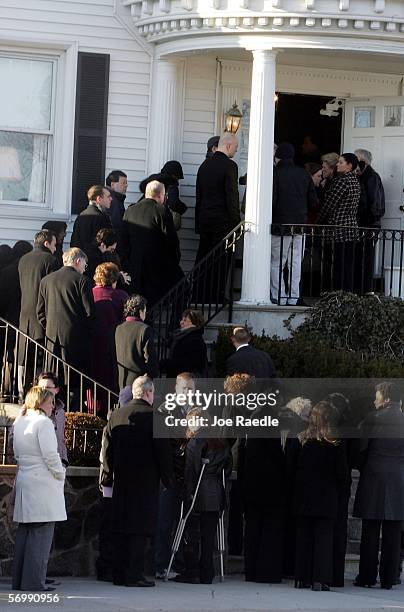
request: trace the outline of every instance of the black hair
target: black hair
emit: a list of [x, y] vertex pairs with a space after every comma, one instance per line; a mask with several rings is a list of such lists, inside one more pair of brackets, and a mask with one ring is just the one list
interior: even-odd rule
[[119, 177], [123, 177], [127, 178], [127, 174], [120, 170], [112, 170], [106, 178], [106, 186], [111, 187], [112, 182], [119, 182]]
[[104, 243], [107, 248], [117, 243], [118, 239], [118, 234], [114, 229], [108, 228], [103, 228], [97, 232], [95, 239], [97, 246], [99, 246]]

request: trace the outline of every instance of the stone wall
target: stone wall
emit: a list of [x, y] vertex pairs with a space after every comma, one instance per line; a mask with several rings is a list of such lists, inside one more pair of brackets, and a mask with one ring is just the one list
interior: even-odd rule
[[[70, 467], [67, 471], [65, 490], [66, 507], [68, 520], [56, 524], [55, 535], [47, 574], [61, 576], [65, 575], [82, 576], [95, 575], [95, 563], [98, 553], [98, 533], [100, 521], [100, 497], [98, 487], [98, 468], [88, 468]], [[15, 466], [0, 466], [0, 575], [10, 575], [13, 554], [16, 525], [12, 520], [13, 506], [13, 485], [15, 474]]]

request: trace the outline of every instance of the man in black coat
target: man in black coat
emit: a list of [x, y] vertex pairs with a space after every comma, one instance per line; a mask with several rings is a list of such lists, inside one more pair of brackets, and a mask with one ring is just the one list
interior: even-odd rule
[[[36, 310], [40, 282], [45, 276], [58, 269], [57, 261], [54, 255], [56, 248], [56, 237], [54, 232], [46, 229], [38, 232], [34, 238], [34, 247], [33, 251], [23, 256], [19, 261], [18, 270], [21, 293], [21, 306], [19, 322], [19, 329], [33, 339], [41, 343], [44, 338], [44, 332], [38, 320]], [[30, 385], [34, 377], [33, 351], [27, 351], [25, 339], [21, 337], [19, 342], [18, 351], [19, 377], [19, 392], [23, 393], [23, 380]]]
[[198, 170], [196, 183], [195, 232], [201, 236], [196, 261], [200, 261], [208, 253], [240, 222], [240, 214], [238, 184], [238, 170], [237, 165], [232, 159], [237, 152], [238, 144], [237, 136], [226, 132], [220, 139], [216, 150], [212, 157], [205, 159]]
[[87, 195], [89, 203], [86, 209], [81, 212], [75, 220], [71, 239], [70, 246], [79, 248], [85, 251], [87, 246], [93, 242], [98, 231], [105, 228], [112, 228], [111, 220], [108, 212], [111, 205], [112, 197], [108, 188], [101, 185], [94, 185], [88, 190]]
[[154, 344], [153, 329], [144, 322], [146, 315], [146, 308], [147, 300], [139, 295], [133, 295], [125, 303], [124, 310], [125, 322], [117, 326], [115, 333], [116, 354], [118, 366], [119, 388], [122, 389], [127, 385], [131, 385], [136, 378], [145, 374], [152, 378], [158, 377], [159, 372], [157, 356], [155, 352]]
[[137, 587], [153, 587], [155, 583], [144, 578], [144, 561], [146, 538], [153, 536], [157, 523], [160, 479], [165, 487], [171, 487], [173, 479], [171, 451], [169, 439], [153, 438], [153, 414], [154, 384], [146, 375], [137, 378], [133, 384], [133, 400], [120, 409], [113, 412], [104, 431], [101, 454], [101, 469], [100, 482], [103, 487], [113, 487], [112, 500], [112, 523], [114, 531], [113, 572], [113, 584]]
[[132, 279], [132, 288], [134, 292], [145, 296], [151, 307], [160, 299], [184, 276], [179, 264], [178, 238], [174, 226], [171, 214], [167, 214], [165, 206], [165, 188], [163, 184], [157, 181], [152, 181], [146, 185], [145, 199], [128, 207], [124, 215], [122, 230], [122, 256], [124, 269], [128, 271]]
[[[290, 227], [283, 228], [279, 225], [306, 225], [309, 210], [317, 204], [318, 200], [312, 178], [306, 170], [294, 164], [295, 151], [293, 145], [286, 142], [279, 145], [276, 151], [276, 159], [279, 160], [274, 170], [273, 183], [271, 242], [271, 274], [270, 278], [271, 292], [271, 300], [276, 303], [296, 305], [300, 294], [301, 263], [303, 255], [304, 245], [303, 236], [298, 228], [294, 231], [298, 235], [291, 236]], [[284, 286], [283, 272], [287, 261], [288, 267], [289, 287]], [[281, 287], [278, 285], [281, 276]]]
[[125, 207], [124, 203], [126, 198], [126, 193], [128, 185], [127, 176], [125, 173], [120, 170], [114, 170], [106, 177], [106, 184], [109, 189], [112, 198], [109, 213], [112, 225], [112, 226], [119, 234], [122, 227], [122, 222], [125, 211]]
[[[383, 184], [380, 175], [371, 167], [372, 159], [372, 155], [370, 151], [363, 149], [359, 149], [354, 152], [358, 159], [360, 172], [359, 179], [361, 190], [358, 212], [358, 226], [365, 228], [381, 228], [381, 220], [385, 213], [385, 196]], [[362, 294], [373, 290], [374, 263], [376, 240], [372, 238], [372, 232], [366, 232], [365, 243], [359, 242], [355, 251], [356, 261], [356, 289]]]
[[243, 327], [235, 327], [231, 337], [232, 345], [236, 348], [236, 352], [229, 357], [226, 364], [227, 374], [230, 376], [237, 373], [244, 374], [248, 374], [254, 376], [258, 379], [264, 379], [273, 378], [275, 374], [273, 362], [268, 353], [250, 346], [251, 336], [247, 329]]
[[[87, 375], [89, 369], [91, 340], [95, 310], [91, 284], [88, 278], [83, 275], [87, 261], [85, 253], [75, 247], [65, 252], [63, 256], [64, 267], [46, 277], [40, 282], [37, 309], [37, 315], [40, 323], [45, 332], [47, 349], [59, 356], [70, 365]], [[70, 379], [70, 384], [73, 394], [79, 385], [76, 377], [71, 372]]]

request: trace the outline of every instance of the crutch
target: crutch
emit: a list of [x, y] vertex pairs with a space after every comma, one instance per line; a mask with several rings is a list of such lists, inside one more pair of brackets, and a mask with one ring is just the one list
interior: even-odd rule
[[196, 486], [195, 490], [193, 495], [191, 504], [187, 512], [184, 517], [184, 501], [181, 502], [181, 512], [179, 521], [174, 538], [172, 548], [172, 552], [169, 564], [165, 576], [164, 581], [168, 581], [169, 576], [174, 558], [179, 549], [186, 523], [193, 509], [206, 465], [209, 464], [209, 459], [204, 458], [206, 459], [202, 459], [202, 466]]
[[[224, 508], [220, 514], [218, 523], [217, 532], [218, 549], [220, 556], [220, 581], [223, 582], [224, 580], [224, 564], [225, 542], [225, 536], [224, 513]], [[225, 494], [226, 489], [225, 476], [225, 472], [223, 468], [222, 476], [224, 493]]]

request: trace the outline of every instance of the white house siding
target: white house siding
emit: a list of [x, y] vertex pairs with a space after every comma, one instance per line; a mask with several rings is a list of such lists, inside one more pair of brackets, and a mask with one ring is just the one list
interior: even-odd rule
[[[106, 163], [106, 172], [118, 168], [127, 173], [129, 182], [127, 201], [132, 202], [139, 198], [138, 183], [145, 176], [150, 77], [150, 56], [134, 37], [130, 17], [126, 11], [128, 30], [114, 14], [114, 0], [9, 0], [0, 0], [0, 45], [9, 37], [16, 36], [20, 39], [45, 36], [59, 37], [64, 40], [77, 41], [79, 52], [110, 53], [110, 71]], [[45, 220], [52, 216], [51, 211], [44, 209], [40, 219], [23, 219], [8, 205], [8, 210], [3, 212], [0, 229], [0, 243], [6, 242], [11, 243], [18, 239], [30, 239]]]
[[206, 144], [208, 139], [215, 134], [216, 75], [216, 61], [214, 56], [196, 56], [187, 57], [185, 73], [185, 97], [182, 160], [184, 175], [184, 179], [181, 183], [181, 196], [189, 208], [183, 217], [181, 233], [182, 263], [184, 270], [189, 270], [194, 262], [199, 239], [194, 230], [195, 185], [198, 168], [206, 156]]

